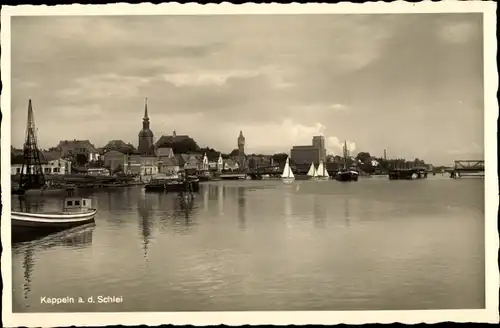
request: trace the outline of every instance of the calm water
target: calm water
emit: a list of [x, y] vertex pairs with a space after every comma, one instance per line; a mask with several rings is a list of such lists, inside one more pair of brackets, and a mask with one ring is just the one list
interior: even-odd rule
[[[95, 227], [84, 227], [40, 240], [13, 245], [13, 312], [120, 311], [358, 310], [485, 308], [484, 233], [484, 179], [453, 180], [442, 176], [419, 181], [390, 181], [385, 178], [367, 178], [354, 183], [296, 181], [294, 185], [285, 185], [278, 181], [221, 182], [204, 184], [192, 207], [184, 208], [175, 195], [146, 193], [138, 186], [111, 192], [98, 191], [91, 194], [98, 211]], [[95, 297], [100, 296], [123, 296], [122, 304], [41, 304], [41, 297]], [[57, 200], [44, 200], [27, 204], [31, 211], [61, 209]], [[19, 200], [13, 197], [13, 208], [19, 207]]]

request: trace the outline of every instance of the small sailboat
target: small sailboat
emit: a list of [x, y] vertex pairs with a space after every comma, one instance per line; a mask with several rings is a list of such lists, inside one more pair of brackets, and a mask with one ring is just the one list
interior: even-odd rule
[[310, 180], [316, 180], [317, 174], [316, 167], [315, 169], [314, 163], [311, 163], [311, 165], [307, 174], [307, 176], [308, 176]]
[[290, 167], [289, 162], [289, 158], [287, 158], [286, 161], [283, 172], [281, 176], [283, 182], [286, 183], [292, 183], [295, 179], [295, 177]]
[[78, 197], [66, 197], [64, 200], [63, 210], [59, 212], [45, 213], [34, 213], [11, 211], [11, 221], [13, 233], [20, 232], [26, 232], [27, 230], [44, 231], [57, 231], [91, 223], [94, 223], [94, 220], [97, 210], [91, 207], [91, 199]]
[[316, 175], [318, 180], [329, 180], [330, 178], [330, 177], [323, 162], [324, 161], [320, 161], [317, 171], [316, 170], [317, 175]]

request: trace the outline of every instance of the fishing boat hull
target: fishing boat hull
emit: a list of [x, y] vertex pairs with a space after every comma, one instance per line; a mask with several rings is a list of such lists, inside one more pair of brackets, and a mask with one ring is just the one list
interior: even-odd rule
[[[185, 183], [181, 181], [172, 181], [165, 183], [151, 183], [145, 185], [145, 191], [168, 192], [188, 192], [187, 187]], [[189, 183], [193, 192], [199, 192], [199, 180], [193, 180], [189, 182]]]
[[15, 212], [11, 212], [11, 225], [13, 234], [32, 232], [40, 232], [44, 231], [53, 232], [67, 229], [87, 224], [94, 223], [97, 210], [93, 209], [86, 212], [80, 213], [37, 213]]
[[357, 174], [353, 172], [339, 172], [335, 177], [337, 181], [346, 182], [354, 181], [358, 181], [358, 174]]

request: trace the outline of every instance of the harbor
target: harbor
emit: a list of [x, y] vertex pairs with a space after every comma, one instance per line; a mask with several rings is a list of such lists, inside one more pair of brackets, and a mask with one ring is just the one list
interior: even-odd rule
[[[40, 238], [13, 244], [13, 287], [13, 311], [20, 313], [55, 311], [87, 312], [102, 309], [98, 304], [64, 305], [58, 309], [40, 303], [40, 297], [48, 295], [69, 295], [73, 293], [87, 297], [94, 295], [124, 295], [124, 303], [107, 305], [106, 311], [157, 311], [330, 310], [374, 310], [384, 307], [399, 309], [430, 309], [450, 301], [462, 308], [480, 308], [484, 305], [481, 263], [485, 249], [477, 246], [484, 242], [484, 189], [481, 179], [453, 179], [438, 175], [408, 183], [394, 183], [386, 178], [379, 179], [362, 177], [355, 184], [298, 180], [293, 184], [284, 184], [279, 180], [203, 182], [191, 202], [183, 202], [177, 193], [145, 192], [143, 185], [111, 190], [84, 190], [82, 196], [90, 198], [97, 211], [94, 226], [81, 232], [74, 229]], [[21, 209], [36, 212], [60, 210], [60, 201], [55, 198], [20, 198], [14, 195], [11, 202], [15, 212]], [[432, 268], [422, 272], [421, 267]]]

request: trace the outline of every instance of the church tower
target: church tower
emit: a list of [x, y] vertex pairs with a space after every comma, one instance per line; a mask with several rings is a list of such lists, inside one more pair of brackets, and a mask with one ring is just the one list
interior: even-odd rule
[[242, 131], [240, 129], [240, 133], [239, 136], [237, 140], [238, 148], [238, 160], [240, 167], [241, 168], [245, 167], [245, 153], [244, 149], [245, 145], [245, 138], [243, 135]]
[[150, 124], [148, 115], [147, 100], [146, 96], [145, 103], [145, 109], [143, 121], [143, 127], [138, 136], [139, 138], [138, 148], [138, 152], [142, 155], [146, 155], [150, 154], [153, 150], [153, 141], [154, 135], [150, 128]]

